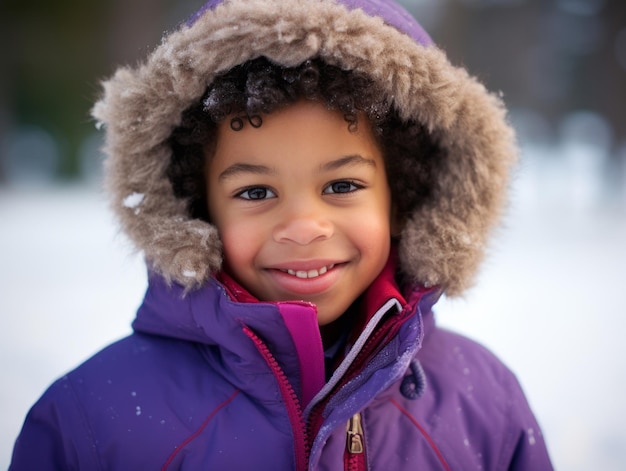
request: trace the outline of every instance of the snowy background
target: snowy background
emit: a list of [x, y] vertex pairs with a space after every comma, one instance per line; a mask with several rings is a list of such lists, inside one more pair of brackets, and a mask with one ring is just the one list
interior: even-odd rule
[[[626, 470], [626, 409], [622, 388], [626, 387], [626, 344], [623, 339], [626, 328], [626, 199], [624, 166], [610, 172], [620, 184], [607, 188], [602, 155], [606, 148], [571, 138], [563, 144], [553, 148], [528, 147], [514, 185], [513, 202], [475, 288], [462, 300], [443, 300], [436, 309], [440, 323], [475, 338], [493, 350], [516, 372], [541, 423], [557, 470]], [[28, 409], [49, 383], [110, 342], [129, 333], [135, 310], [142, 298], [146, 282], [142, 261], [116, 229], [101, 192], [95, 182], [62, 186], [24, 182], [0, 187], [0, 308], [4, 328], [0, 329], [0, 375], [4, 386], [0, 390], [0, 468], [8, 467], [12, 445]], [[579, 116], [587, 130], [595, 117]]]

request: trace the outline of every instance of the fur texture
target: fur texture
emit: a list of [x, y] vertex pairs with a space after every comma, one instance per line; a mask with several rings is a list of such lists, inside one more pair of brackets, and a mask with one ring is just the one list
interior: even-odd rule
[[149, 265], [170, 281], [175, 281], [191, 289], [205, 282], [211, 273], [221, 269], [221, 247], [215, 226], [189, 217], [184, 202], [175, 198], [165, 172], [170, 154], [167, 139], [180, 120], [181, 112], [197, 101], [216, 74], [260, 55], [290, 67], [317, 56], [334, 65], [362, 71], [381, 82], [403, 118], [421, 121], [447, 150], [446, 161], [436, 183], [436, 195], [431, 204], [414, 213], [403, 229], [400, 239], [401, 270], [412, 280], [427, 285], [440, 285], [449, 296], [459, 295], [470, 286], [485, 251], [487, 240], [504, 207], [509, 170], [516, 157], [515, 141], [501, 101], [462, 69], [451, 66], [444, 53], [434, 46], [424, 47], [378, 18], [357, 10], [349, 10], [331, 0], [229, 0], [211, 10], [207, 10], [196, 22], [169, 35], [144, 63], [135, 68], [122, 68], [104, 84], [104, 94], [93, 110], [94, 117], [106, 125], [106, 183], [113, 197], [112, 204], [125, 232], [144, 253]]

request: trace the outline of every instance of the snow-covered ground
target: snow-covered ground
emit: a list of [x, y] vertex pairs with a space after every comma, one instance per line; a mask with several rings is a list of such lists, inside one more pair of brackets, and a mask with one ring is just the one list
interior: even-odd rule
[[[437, 310], [440, 323], [477, 339], [493, 350], [517, 373], [542, 426], [557, 469], [568, 471], [599, 469], [606, 471], [626, 469], [626, 405], [622, 395], [626, 384], [626, 343], [623, 339], [626, 328], [626, 201], [613, 195], [610, 206], [586, 179], [577, 182], [575, 175], [564, 183], [562, 171], [543, 168], [539, 179], [532, 165], [522, 169], [513, 205], [504, 227], [499, 233], [476, 286], [463, 300], [442, 300]], [[0, 374], [3, 383], [0, 393], [0, 469], [8, 466], [12, 446], [27, 410], [50, 382], [108, 343], [130, 332], [130, 323], [143, 294], [146, 281], [141, 257], [132, 253], [124, 237], [117, 233], [103, 197], [92, 186], [0, 188]]]

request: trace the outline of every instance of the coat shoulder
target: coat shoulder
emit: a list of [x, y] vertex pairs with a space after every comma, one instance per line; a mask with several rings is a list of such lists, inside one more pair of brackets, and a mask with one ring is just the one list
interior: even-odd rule
[[441, 452], [449, 457], [451, 466], [458, 457], [465, 456], [468, 461], [455, 464], [462, 468], [469, 465], [471, 461], [482, 464], [485, 469], [530, 469], [543, 470], [552, 469], [545, 446], [541, 430], [515, 374], [489, 349], [469, 338], [434, 326], [427, 336], [417, 357], [424, 370], [427, 386], [425, 396], [417, 400], [406, 403], [407, 410], [411, 410], [417, 418], [425, 424], [432, 439], [440, 444]]
[[[12, 471], [32, 469], [105, 469], [104, 463], [125, 463], [134, 469], [160, 468], [176, 446], [197, 430], [214, 407], [232, 394], [233, 389], [210, 373], [210, 368], [204, 359], [200, 348], [194, 343], [135, 333], [105, 348], [52, 384], [30, 410], [14, 449]], [[32, 454], [31, 449], [39, 449], [42, 453]], [[133, 466], [129, 460], [138, 460]], [[185, 400], [180, 400], [183, 390]]]

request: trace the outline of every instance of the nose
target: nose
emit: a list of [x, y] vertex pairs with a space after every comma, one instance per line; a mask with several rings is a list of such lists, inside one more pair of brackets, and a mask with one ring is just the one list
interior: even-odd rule
[[334, 230], [334, 226], [331, 220], [325, 212], [319, 205], [303, 204], [297, 204], [285, 209], [274, 229], [274, 240], [281, 243], [294, 243], [298, 245], [307, 245], [317, 241], [329, 239], [333, 234]]

